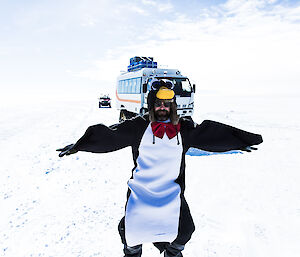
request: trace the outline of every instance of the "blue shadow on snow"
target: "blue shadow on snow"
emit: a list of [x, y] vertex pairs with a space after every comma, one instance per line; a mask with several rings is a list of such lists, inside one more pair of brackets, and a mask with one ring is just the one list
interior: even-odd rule
[[233, 150], [225, 152], [210, 152], [194, 148], [189, 148], [189, 149], [186, 154], [186, 155], [195, 156], [205, 156], [212, 155], [229, 154], [242, 154], [242, 152], [238, 150]]

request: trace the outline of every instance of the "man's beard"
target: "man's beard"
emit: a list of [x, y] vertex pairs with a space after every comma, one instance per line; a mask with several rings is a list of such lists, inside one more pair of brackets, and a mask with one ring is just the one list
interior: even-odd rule
[[155, 118], [159, 121], [164, 121], [169, 119], [170, 117], [170, 112], [166, 110], [158, 110], [154, 112], [155, 116]]

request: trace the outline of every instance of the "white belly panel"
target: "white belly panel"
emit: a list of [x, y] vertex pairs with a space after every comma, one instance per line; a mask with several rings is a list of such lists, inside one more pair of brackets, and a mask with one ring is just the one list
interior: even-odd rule
[[128, 181], [128, 185], [131, 193], [127, 203], [125, 218], [125, 235], [128, 246], [132, 246], [148, 242], [171, 242], [177, 237], [180, 208], [180, 194], [181, 190], [179, 185], [175, 181], [179, 175], [182, 153], [183, 150], [180, 133], [178, 137], [180, 145], [177, 144], [177, 137], [170, 139], [165, 134], [162, 139], [155, 137], [155, 144], [153, 144], [153, 135], [150, 123], [141, 141], [139, 149], [139, 156], [137, 159], [137, 166], [133, 174], [133, 178]]

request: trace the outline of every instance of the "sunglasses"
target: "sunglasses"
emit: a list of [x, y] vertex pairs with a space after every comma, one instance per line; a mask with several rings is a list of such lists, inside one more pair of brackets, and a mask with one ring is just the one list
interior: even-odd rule
[[155, 107], [161, 107], [159, 106], [164, 105], [164, 107], [171, 107], [172, 101], [170, 100], [156, 100], [154, 104]]
[[165, 81], [161, 80], [156, 80], [151, 83], [151, 88], [154, 90], [159, 90], [161, 86], [162, 87], [163, 86], [169, 89], [173, 89], [174, 88], [174, 84], [169, 80]]

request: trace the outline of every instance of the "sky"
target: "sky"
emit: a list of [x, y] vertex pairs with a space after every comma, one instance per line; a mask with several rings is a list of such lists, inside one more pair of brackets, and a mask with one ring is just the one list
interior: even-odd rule
[[0, 90], [15, 97], [34, 94], [41, 95], [45, 92], [49, 95], [97, 94], [114, 92], [116, 79], [122, 70], [126, 70], [130, 58], [134, 56], [152, 56], [162, 67], [177, 68], [194, 83], [200, 91], [225, 92], [240, 94], [277, 94], [300, 95], [300, 0], [219, 0], [191, 1], [167, 0], [160, 1], [152, 0], [38, 0], [0, 0]]

